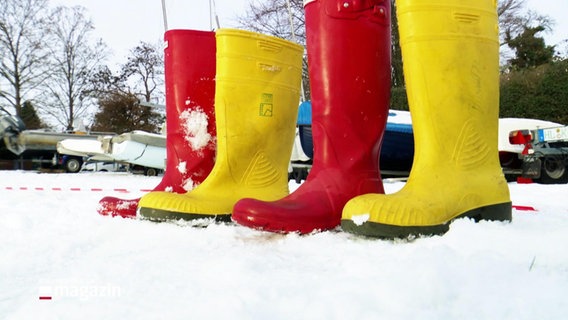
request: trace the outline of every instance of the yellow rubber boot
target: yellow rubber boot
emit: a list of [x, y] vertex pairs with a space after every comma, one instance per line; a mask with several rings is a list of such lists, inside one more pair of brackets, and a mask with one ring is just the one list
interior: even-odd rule
[[511, 205], [508, 187], [499, 164], [497, 144], [498, 140], [499, 56], [497, 8], [496, 0], [397, 0], [397, 11], [404, 70], [415, 138], [415, 153], [412, 171], [406, 184], [399, 192], [390, 195], [368, 194], [353, 198], [345, 206], [342, 215], [342, 228], [346, 231], [362, 235], [392, 238], [424, 234], [440, 234], [448, 231], [451, 220], [461, 217], [494, 220], [511, 220]]
[[303, 47], [281, 39], [246, 31], [230, 29], [219, 29], [216, 34], [217, 50], [217, 66], [215, 102], [217, 137], [217, 152], [215, 164], [209, 176], [198, 186], [186, 194], [179, 194], [164, 192], [152, 192], [142, 197], [139, 203], [139, 215], [152, 220], [216, 218], [218, 220], [229, 220], [233, 205], [241, 198], [250, 197], [269, 201], [279, 199], [288, 194], [288, 165], [295, 134], [295, 125], [299, 101]]

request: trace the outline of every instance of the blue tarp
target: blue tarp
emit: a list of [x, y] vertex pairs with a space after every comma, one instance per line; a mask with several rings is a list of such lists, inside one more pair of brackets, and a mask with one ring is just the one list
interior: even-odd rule
[[[304, 125], [311, 125], [312, 121], [312, 108], [311, 101], [305, 101], [300, 104], [298, 112], [297, 125], [301, 126]], [[411, 124], [407, 124], [393, 123], [387, 122], [386, 129], [387, 131], [391, 131], [403, 133], [408, 133], [412, 134], [413, 132]], [[389, 116], [393, 116], [397, 114], [394, 113], [389, 113]]]
[[413, 133], [413, 129], [411, 124], [407, 124], [391, 123], [387, 122], [385, 131], [390, 131], [395, 132], [412, 134]]
[[311, 125], [312, 121], [312, 114], [311, 101], [305, 101], [300, 104], [298, 112], [297, 125]]

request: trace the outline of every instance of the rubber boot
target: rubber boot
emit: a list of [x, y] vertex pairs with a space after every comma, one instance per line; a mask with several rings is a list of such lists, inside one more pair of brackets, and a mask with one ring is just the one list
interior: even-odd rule
[[415, 153], [413, 165], [408, 181], [399, 192], [387, 195], [370, 194], [357, 197], [348, 202], [343, 211], [341, 226], [344, 230], [361, 235], [393, 238], [432, 234], [441, 234], [447, 231], [452, 220], [461, 217], [506, 221], [511, 220], [511, 205], [508, 187], [499, 164], [498, 153], [499, 44], [498, 39], [497, 0], [397, 0], [397, 12], [406, 83], [415, 139]]
[[[165, 46], [164, 53], [166, 97], [166, 170], [161, 181], [153, 190], [183, 193], [194, 188], [204, 180], [213, 168], [216, 149], [216, 132], [214, 112], [216, 49], [215, 33], [207, 31], [185, 30], [169, 30], [164, 34]], [[103, 215], [118, 216], [130, 218], [135, 218], [139, 199], [125, 200], [113, 197], [106, 197], [99, 201], [98, 212]]]
[[203, 219], [208, 223], [213, 217], [220, 221], [229, 221], [232, 209], [236, 201], [244, 197], [254, 197], [267, 200], [275, 200], [288, 194], [288, 165], [295, 133], [295, 124], [299, 101], [299, 94], [303, 48], [296, 44], [280, 39], [251, 32], [231, 29], [218, 29], [217, 34], [217, 68], [215, 106], [218, 134], [217, 138], [218, 148], [215, 165], [211, 173], [203, 183], [186, 194], [177, 194], [161, 192], [152, 192], [142, 197], [139, 206], [139, 212], [142, 217], [154, 220], [182, 219], [187, 220]]
[[233, 220], [242, 225], [274, 232], [291, 232], [308, 233], [315, 230], [333, 229], [339, 225], [344, 204], [350, 199], [361, 194], [373, 192], [384, 192], [379, 170], [379, 150], [388, 114], [390, 90], [390, 3], [386, 0], [349, 1], [341, 0], [317, 0], [308, 2], [305, 6], [307, 44], [312, 104], [312, 129], [314, 148], [313, 165], [306, 180], [296, 191], [284, 198], [274, 202], [265, 202], [253, 199], [243, 199], [236, 204], [233, 214]]

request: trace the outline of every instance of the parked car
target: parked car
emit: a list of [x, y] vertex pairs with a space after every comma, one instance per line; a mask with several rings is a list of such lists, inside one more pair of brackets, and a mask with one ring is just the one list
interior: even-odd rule
[[97, 161], [95, 162], [89, 162], [84, 164], [82, 171], [95, 172], [122, 172], [126, 171], [126, 167], [125, 165], [114, 162], [103, 162]]

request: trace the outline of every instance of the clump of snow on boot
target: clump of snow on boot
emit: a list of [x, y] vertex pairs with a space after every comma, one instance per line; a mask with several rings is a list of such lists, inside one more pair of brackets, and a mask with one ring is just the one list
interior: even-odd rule
[[361, 226], [361, 225], [369, 220], [370, 216], [370, 214], [368, 213], [364, 213], [366, 214], [354, 215], [352, 216], [352, 220], [357, 226]]
[[178, 171], [180, 174], [184, 174], [187, 173], [187, 163], [185, 161], [181, 161], [177, 166]]
[[[186, 191], [189, 191], [194, 189], [196, 185], [195, 181], [190, 177], [186, 177], [188, 176], [187, 162], [185, 161], [181, 161], [176, 167], [181, 176], [184, 177], [182, 182], [180, 186]], [[195, 176], [196, 175], [195, 171], [194, 173], [188, 175], [191, 176]]]
[[192, 179], [190, 178], [184, 180], [181, 186], [184, 190], [189, 191], [193, 190], [196, 185]]
[[184, 133], [184, 139], [189, 143], [193, 150], [199, 150], [207, 146], [212, 138], [210, 134], [207, 129], [208, 125], [208, 118], [207, 114], [200, 109], [196, 109], [194, 110], [186, 110], [181, 113], [180, 116]]

